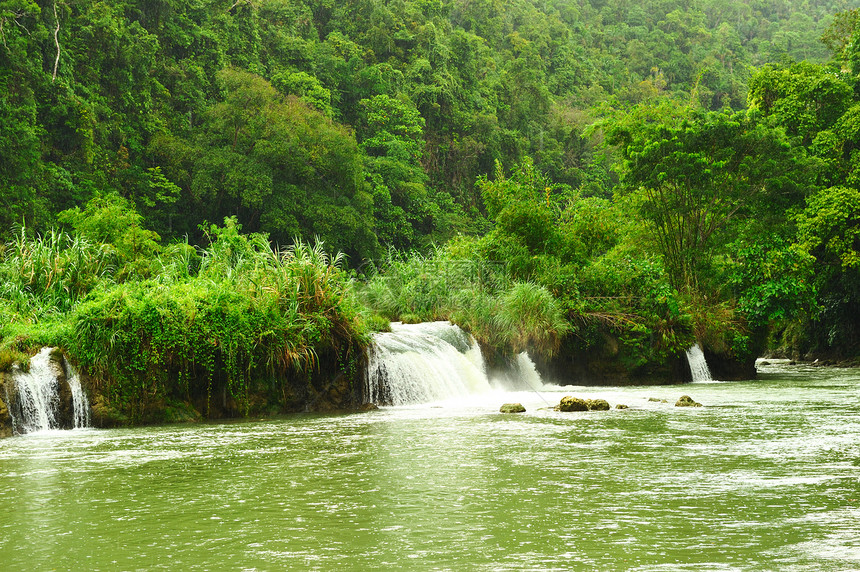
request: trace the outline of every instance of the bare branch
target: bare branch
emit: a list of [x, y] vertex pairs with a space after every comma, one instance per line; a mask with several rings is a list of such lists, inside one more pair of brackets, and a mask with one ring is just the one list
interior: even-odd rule
[[55, 45], [57, 50], [56, 55], [53, 71], [52, 78], [53, 83], [56, 79], [60, 56], [60, 45], [58, 39], [58, 34], [60, 29], [60, 25], [59, 20], [57, 14], [57, 9], [56, 0], [55, 0], [53, 4], [53, 11], [56, 24], [56, 27], [53, 34]]
[[226, 12], [230, 12], [240, 4], [244, 3], [250, 5], [251, 5], [251, 1], [249, 0], [235, 0], [233, 4], [226, 10]]
[[19, 19], [25, 15], [27, 15], [23, 12], [19, 12], [15, 14], [12, 20], [16, 25], [24, 30], [27, 34], [27, 35], [31, 35], [29, 29], [25, 26], [19, 22]]

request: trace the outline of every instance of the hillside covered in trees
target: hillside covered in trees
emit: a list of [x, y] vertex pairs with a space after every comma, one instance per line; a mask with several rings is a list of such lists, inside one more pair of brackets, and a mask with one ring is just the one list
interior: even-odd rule
[[[500, 363], [518, 351], [531, 350], [549, 374], [596, 382], [677, 378], [677, 361], [694, 341], [702, 343], [723, 378], [749, 375], [753, 359], [765, 352], [843, 360], [860, 355], [860, 13], [845, 0], [545, 0], [224, 0], [0, 0], [0, 228], [5, 229], [0, 257], [0, 367], [22, 359], [35, 344], [60, 345], [107, 386], [121, 408], [145, 394], [176, 397], [175, 378], [186, 391], [212, 391], [213, 380], [238, 396], [260, 377], [321, 369], [354, 370], [369, 332], [393, 320], [451, 319], [471, 331]], [[194, 322], [196, 338], [182, 330]]]

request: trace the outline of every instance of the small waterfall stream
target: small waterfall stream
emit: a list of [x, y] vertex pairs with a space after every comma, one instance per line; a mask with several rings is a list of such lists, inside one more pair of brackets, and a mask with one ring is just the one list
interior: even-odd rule
[[473, 338], [458, 327], [447, 321], [415, 324], [392, 323], [391, 332], [375, 334], [370, 351], [366, 379], [367, 397], [369, 401], [384, 405], [407, 405], [461, 398], [471, 395], [489, 392], [491, 388], [486, 373], [480, 348]]
[[689, 348], [686, 353], [689, 365], [691, 370], [693, 383], [700, 382], [708, 382], [713, 380], [703, 352], [698, 343]]
[[83, 390], [78, 372], [70, 362], [64, 358], [64, 363], [67, 373], [67, 381], [70, 388], [72, 400], [73, 425], [73, 429], [77, 429], [89, 427], [90, 423], [90, 409], [87, 397]]
[[46, 347], [30, 359], [29, 372], [15, 371], [12, 376], [16, 394], [15, 406], [11, 408], [14, 431], [20, 433], [25, 433], [58, 428], [56, 414], [59, 404], [58, 380], [50, 363], [50, 354], [53, 348]]
[[[45, 347], [30, 359], [28, 371], [16, 370], [11, 374], [12, 388], [12, 395], [7, 387], [7, 397], [14, 432], [19, 434], [67, 428], [83, 428], [89, 425], [89, 404], [80, 382], [80, 378], [76, 370], [64, 359], [62, 365], [52, 360], [51, 354], [54, 348]], [[64, 415], [63, 410], [64, 406], [71, 409]], [[62, 387], [63, 382], [69, 387]]]

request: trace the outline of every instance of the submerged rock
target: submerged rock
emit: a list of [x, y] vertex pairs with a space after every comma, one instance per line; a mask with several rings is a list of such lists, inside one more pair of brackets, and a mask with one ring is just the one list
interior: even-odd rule
[[378, 410], [379, 406], [377, 404], [370, 402], [368, 402], [363, 404], [357, 409], [360, 411], [371, 411]]
[[661, 399], [652, 397], [649, 397], [648, 400], [650, 402], [663, 403], [667, 403], [669, 402], [665, 399]]
[[565, 396], [561, 398], [559, 405], [555, 407], [555, 411], [570, 412], [587, 411], [589, 408], [586, 400], [571, 396]]
[[606, 411], [610, 410], [610, 405], [606, 400], [602, 399], [590, 399], [586, 401], [589, 410], [594, 411]]
[[702, 407], [702, 404], [697, 402], [687, 395], [682, 395], [678, 400], [675, 405], [677, 407]]
[[525, 407], [519, 403], [507, 403], [502, 405], [500, 409], [500, 413], [520, 413], [526, 411]]

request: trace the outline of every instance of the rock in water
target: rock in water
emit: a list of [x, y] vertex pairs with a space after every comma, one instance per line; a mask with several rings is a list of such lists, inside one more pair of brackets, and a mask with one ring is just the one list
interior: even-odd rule
[[571, 396], [562, 397], [558, 406], [554, 409], [558, 411], [569, 412], [587, 411], [589, 408], [587, 402], [583, 399]]
[[623, 404], [617, 404], [615, 408], [621, 410], [625, 409], [629, 409], [629, 407], [627, 405]]
[[602, 399], [590, 399], [586, 401], [589, 411], [606, 411], [610, 410], [610, 405], [606, 400]]
[[522, 404], [518, 403], [506, 403], [501, 406], [500, 411], [502, 413], [519, 413], [527, 411]]
[[678, 400], [675, 405], [677, 407], [702, 407], [702, 404], [695, 401], [688, 395], [682, 395]]

